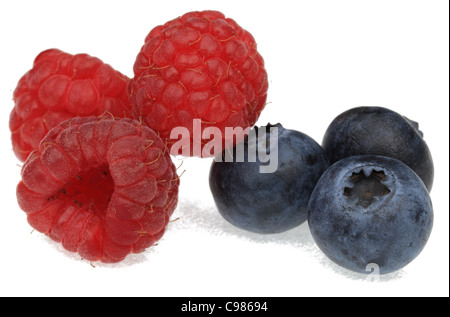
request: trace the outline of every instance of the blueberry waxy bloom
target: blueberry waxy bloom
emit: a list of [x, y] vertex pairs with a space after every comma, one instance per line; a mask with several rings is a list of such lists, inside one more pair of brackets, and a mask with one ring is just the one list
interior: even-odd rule
[[323, 174], [312, 193], [308, 208], [308, 221], [312, 236], [319, 247], [332, 261], [352, 271], [367, 273], [366, 268], [374, 264], [378, 266], [381, 274], [393, 272], [405, 266], [417, 257], [426, 244], [433, 226], [433, 211], [431, 199], [423, 182], [408, 166], [393, 158], [377, 156], [355, 156], [341, 160], [334, 164]]

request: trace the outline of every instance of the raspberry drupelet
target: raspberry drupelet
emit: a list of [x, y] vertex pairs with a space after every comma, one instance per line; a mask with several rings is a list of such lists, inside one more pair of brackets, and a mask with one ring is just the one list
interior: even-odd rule
[[17, 187], [17, 197], [19, 205], [27, 215], [27, 220], [34, 229], [61, 243], [65, 249], [78, 253], [83, 258], [90, 261], [99, 261], [108, 263], [122, 261], [129, 253], [141, 253], [162, 237], [178, 201], [179, 178], [166, 146], [154, 131], [132, 119], [115, 119], [110, 116], [82, 118], [78, 117], [64, 122], [51, 130], [42, 141], [38, 149], [32, 152], [22, 168], [22, 179]]
[[33, 66], [19, 81], [13, 95], [15, 105], [10, 115], [9, 125], [11, 133], [13, 149], [16, 155], [21, 161], [25, 161], [31, 151], [38, 148], [40, 142], [51, 128], [55, 127], [61, 122], [77, 116], [97, 116], [107, 112], [117, 117], [131, 117], [131, 106], [129, 102], [126, 88], [129, 78], [114, 69], [109, 65], [104, 63], [99, 59], [86, 54], [69, 54], [56, 49], [50, 49], [40, 53], [35, 59]]
[[[220, 129], [222, 140], [222, 149], [243, 140], [244, 134], [239, 135], [235, 140], [226, 137], [225, 128], [245, 128], [253, 126], [266, 104], [268, 81], [263, 59], [258, 52], [255, 40], [251, 34], [242, 28], [233, 20], [216, 11], [188, 12], [178, 18], [156, 27], [148, 34], [134, 65], [134, 76], [128, 85], [134, 118], [140, 117], [144, 123], [159, 133], [163, 139], [167, 141], [169, 148], [180, 139], [170, 139], [170, 132], [176, 127], [185, 127], [190, 133], [190, 156], [195, 155], [192, 150], [196, 142], [201, 143], [202, 149], [212, 138], [208, 135], [203, 135], [204, 128], [213, 127]], [[201, 140], [193, 135], [193, 119], [201, 119]], [[202, 157], [214, 156], [218, 154], [202, 150]]]

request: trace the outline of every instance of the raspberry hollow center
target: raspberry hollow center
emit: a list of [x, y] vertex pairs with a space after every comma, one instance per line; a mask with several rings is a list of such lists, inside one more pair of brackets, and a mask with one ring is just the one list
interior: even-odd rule
[[62, 188], [58, 194], [58, 198], [66, 200], [80, 208], [88, 211], [101, 217], [105, 216], [112, 195], [114, 191], [114, 182], [110, 173], [108, 165], [102, 165], [79, 173]]
[[367, 208], [373, 203], [374, 197], [379, 196], [386, 196], [391, 192], [388, 187], [381, 182], [386, 176], [384, 172], [373, 170], [369, 176], [366, 176], [364, 172], [362, 171], [358, 173], [352, 173], [352, 176], [350, 177], [350, 181], [353, 185], [353, 187], [344, 187], [344, 195], [348, 197], [353, 197], [357, 199], [357, 205]]

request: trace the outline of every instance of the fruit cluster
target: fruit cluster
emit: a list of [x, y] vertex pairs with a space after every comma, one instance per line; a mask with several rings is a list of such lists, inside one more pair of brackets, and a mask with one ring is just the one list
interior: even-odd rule
[[[259, 233], [277, 233], [286, 231], [307, 221], [312, 235], [318, 247], [334, 262], [350, 270], [362, 273], [370, 273], [375, 264], [381, 274], [393, 272], [410, 263], [423, 249], [431, 233], [433, 224], [433, 210], [429, 192], [432, 186], [434, 170], [431, 155], [417, 124], [389, 109], [378, 107], [357, 107], [349, 110], [336, 117], [326, 131], [321, 146], [308, 136], [298, 131], [286, 129], [280, 124], [256, 128], [254, 133], [250, 133], [243, 143], [244, 155], [239, 159], [240, 151], [237, 146], [214, 161], [210, 171], [210, 187], [219, 212], [232, 224], [244, 230]], [[269, 173], [261, 172], [261, 167], [267, 166], [272, 158], [276, 167]], [[249, 157], [257, 151], [257, 157]], [[266, 154], [275, 151], [275, 156]]]
[[260, 233], [279, 233], [295, 227], [307, 221], [317, 245], [335, 262], [351, 270], [363, 272], [368, 264], [378, 264], [382, 273], [392, 272], [412, 261], [424, 247], [432, 229], [433, 212], [429, 193], [433, 180], [433, 161], [417, 124], [386, 108], [364, 107], [352, 109], [338, 116], [329, 127], [321, 145], [302, 132], [286, 129], [280, 124], [254, 127], [266, 104], [268, 79], [263, 60], [252, 35], [233, 20], [216, 11], [188, 12], [151, 30], [136, 58], [133, 78], [128, 78], [97, 58], [84, 54], [72, 55], [53, 48], [36, 56], [32, 69], [21, 78], [14, 92], [15, 105], [9, 118], [14, 153], [24, 163], [17, 189], [17, 199], [31, 226], [89, 261], [119, 262], [129, 254], [142, 252], [161, 238], [177, 205], [180, 177], [170, 155], [214, 157], [210, 173], [210, 188], [218, 209], [225, 219], [242, 229]]
[[[179, 177], [170, 154], [203, 157], [213, 156], [244, 138], [244, 132], [226, 139], [225, 130], [229, 128], [245, 129], [254, 125], [265, 105], [268, 82], [263, 60], [257, 50], [254, 38], [233, 20], [216, 11], [188, 12], [151, 30], [135, 61], [133, 78], [129, 78], [95, 57], [84, 54], [73, 55], [54, 49], [45, 50], [35, 58], [33, 66], [19, 81], [13, 96], [15, 104], [9, 120], [13, 150], [19, 160], [24, 162], [17, 190], [18, 203], [27, 215], [27, 220], [34, 229], [61, 243], [67, 250], [77, 252], [85, 259], [92, 261], [115, 262], [123, 260], [128, 254], [141, 252], [161, 238], [178, 201]], [[211, 128], [217, 131], [219, 147], [206, 147], [211, 139]], [[172, 135], [172, 131], [180, 131], [188, 134]], [[173, 147], [179, 142], [184, 146]], [[193, 126], [200, 121], [201, 127]]]

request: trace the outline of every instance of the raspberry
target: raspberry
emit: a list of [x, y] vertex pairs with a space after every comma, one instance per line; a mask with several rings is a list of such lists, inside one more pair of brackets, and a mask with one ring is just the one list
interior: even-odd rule
[[19, 205], [27, 215], [27, 220], [34, 229], [61, 243], [65, 249], [79, 253], [84, 259], [109, 263], [121, 261], [130, 253], [140, 253], [160, 239], [177, 204], [179, 182], [174, 165], [162, 139], [152, 130], [131, 119], [114, 119], [105, 115], [100, 117], [76, 118], [66, 121], [51, 130], [41, 142], [39, 148], [30, 155], [22, 169], [22, 179], [17, 187], [17, 197]]
[[114, 116], [122, 117], [131, 116], [131, 109], [126, 90], [128, 78], [97, 58], [84, 54], [71, 55], [56, 49], [51, 49], [42, 52], [36, 57], [33, 67], [19, 81], [13, 95], [15, 105], [10, 115], [10, 120], [9, 124], [12, 135], [12, 143], [15, 154], [21, 161], [25, 161], [31, 151], [38, 148], [40, 142], [51, 128], [56, 126], [63, 121], [78, 116], [98, 116], [107, 111]]
[[[170, 139], [170, 131], [176, 127], [185, 127], [190, 133], [190, 151], [192, 156], [195, 143], [201, 142], [201, 148], [212, 139], [203, 135], [203, 131], [208, 127], [220, 128], [223, 146], [229, 146], [243, 139], [244, 135], [240, 135], [240, 140], [227, 139], [225, 135], [225, 127], [236, 128], [245, 128], [253, 126], [265, 106], [268, 86], [268, 81], [263, 59], [257, 50], [257, 46], [252, 35], [241, 27], [233, 20], [216, 11], [203, 11], [201, 12], [190, 12], [176, 19], [154, 28], [147, 36], [134, 65], [134, 77], [129, 84], [129, 91], [133, 114], [137, 117], [142, 117], [143, 122], [156, 131], [167, 141], [169, 148], [179, 139]], [[193, 119], [200, 119], [202, 124], [201, 130], [203, 137], [200, 141], [193, 136]], [[205, 152], [201, 156], [214, 156], [219, 153]]]

